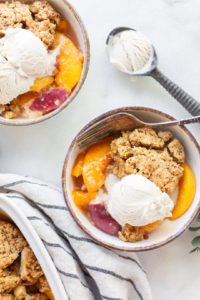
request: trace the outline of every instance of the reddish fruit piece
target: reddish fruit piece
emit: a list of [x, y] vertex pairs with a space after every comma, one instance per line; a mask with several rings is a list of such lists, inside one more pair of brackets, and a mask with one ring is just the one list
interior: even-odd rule
[[63, 103], [65, 102], [68, 97], [69, 97], [70, 93], [59, 87], [59, 88], [52, 89], [42, 93], [42, 95], [38, 97], [34, 100], [30, 106], [30, 110], [35, 111], [42, 111], [47, 112], [53, 110], [57, 108]]
[[111, 235], [117, 235], [120, 230], [122, 229], [120, 225], [114, 220], [106, 210], [104, 204], [99, 202], [100, 203], [92, 202], [94, 203], [89, 203], [88, 208], [89, 215], [91, 219], [95, 225], [97, 227], [103, 231]]

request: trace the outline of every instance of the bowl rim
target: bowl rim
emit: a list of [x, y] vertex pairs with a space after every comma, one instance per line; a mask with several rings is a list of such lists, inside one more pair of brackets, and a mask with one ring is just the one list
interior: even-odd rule
[[61, 106], [54, 110], [40, 117], [33, 119], [6, 119], [2, 117], [0, 117], [0, 124], [4, 125], [13, 126], [26, 126], [40, 123], [51, 118], [56, 115], [63, 110], [72, 102], [79, 92], [83, 85], [87, 76], [89, 68], [90, 62], [90, 46], [89, 37], [85, 26], [82, 20], [82, 19], [75, 9], [72, 4], [67, 1], [69, 0], [58, 0], [63, 2], [66, 6], [71, 11], [78, 23], [83, 37], [83, 41], [85, 49], [83, 68], [80, 80], [79, 81], [69, 97]]
[[[147, 246], [134, 246], [134, 242], [132, 246], [117, 246], [111, 243], [104, 242], [100, 240], [84, 225], [81, 222], [73, 210], [71, 206], [70, 202], [68, 198], [68, 194], [66, 184], [67, 177], [66, 173], [68, 161], [69, 157], [74, 146], [76, 141], [77, 136], [80, 134], [90, 126], [97, 122], [99, 120], [106, 116], [112, 115], [114, 113], [122, 111], [134, 110], [135, 111], [148, 111], [154, 113], [159, 114], [171, 120], [176, 120], [175, 118], [168, 114], [156, 109], [147, 107], [137, 106], [129, 106], [125, 107], [122, 107], [108, 111], [99, 115], [93, 119], [82, 128], [76, 135], [72, 141], [69, 147], [64, 161], [62, 173], [62, 189], [65, 202], [73, 218], [83, 231], [87, 233], [93, 240], [102, 245], [109, 248], [126, 252], [139, 252], [151, 250], [156, 249], [167, 244], [180, 236], [189, 226], [193, 221], [197, 215], [199, 211], [200, 207], [200, 199], [199, 199], [195, 210], [192, 215], [189, 219], [176, 233], [172, 235], [168, 238], [161, 242], [155, 243], [151, 245]], [[190, 131], [186, 127], [182, 125], [178, 125], [187, 135], [189, 139], [193, 142], [200, 156], [200, 145]]]

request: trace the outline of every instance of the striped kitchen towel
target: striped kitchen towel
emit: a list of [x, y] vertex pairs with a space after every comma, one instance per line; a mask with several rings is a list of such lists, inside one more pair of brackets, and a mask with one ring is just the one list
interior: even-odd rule
[[112, 250], [98, 244], [85, 234], [74, 221], [67, 209], [61, 191], [55, 187], [33, 178], [9, 174], [0, 174], [0, 192], [6, 196], [8, 201], [12, 201], [20, 208], [31, 223], [47, 249], [59, 273], [66, 292], [66, 299], [75, 300], [97, 300], [101, 299], [110, 300], [152, 300], [150, 287], [145, 273], [135, 254]]

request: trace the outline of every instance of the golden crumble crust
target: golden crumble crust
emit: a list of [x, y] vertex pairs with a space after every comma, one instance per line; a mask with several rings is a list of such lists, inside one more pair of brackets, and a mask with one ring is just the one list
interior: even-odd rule
[[31, 295], [27, 295], [25, 298], [25, 300], [48, 300], [49, 299], [46, 295], [42, 294], [35, 294]]
[[47, 293], [45, 292], [50, 291], [50, 287], [47, 280], [45, 276], [41, 276], [38, 281], [38, 282], [37, 286], [40, 292], [43, 293]]
[[14, 300], [14, 296], [11, 294], [4, 294], [0, 296], [0, 300]]
[[139, 128], [132, 131], [129, 136], [130, 141], [133, 146], [142, 146], [150, 148], [161, 149], [164, 147], [164, 140], [158, 136], [154, 130], [150, 128], [144, 127], [146, 128]]
[[114, 163], [109, 165], [108, 166], [106, 170], [107, 173], [113, 173], [113, 175], [117, 177], [122, 178], [127, 175], [125, 167], [125, 160], [124, 160], [118, 156], [115, 156], [115, 159], [112, 155], [113, 160], [114, 158]]
[[35, 300], [47, 300], [51, 298], [52, 293], [49, 285], [36, 257], [31, 249], [19, 231], [16, 226], [8, 222], [0, 221], [0, 252], [0, 265], [0, 300], [24, 300], [28, 299]]
[[166, 148], [162, 151], [157, 150], [153, 149], [148, 149], [141, 147], [137, 147], [132, 150], [134, 151], [133, 156], [126, 160], [125, 169], [127, 174], [139, 174], [146, 177], [153, 182], [164, 192], [169, 193], [173, 192], [183, 174], [183, 167], [175, 162], [168, 152]]
[[0, 269], [5, 269], [6, 267], [10, 265], [16, 260], [20, 253], [27, 244], [27, 243], [19, 230], [12, 224], [7, 222], [1, 221], [0, 222]]
[[133, 150], [129, 141], [124, 137], [120, 137], [117, 139], [113, 140], [113, 142], [111, 144], [111, 148], [112, 154], [118, 156], [118, 154], [121, 158], [126, 159], [131, 156], [133, 152], [131, 151]]
[[0, 298], [2, 293], [9, 292], [19, 285], [21, 280], [20, 275], [16, 273], [6, 269], [7, 270], [0, 270]]
[[130, 226], [132, 225], [126, 224], [125, 225], [122, 231], [119, 232], [118, 235], [120, 239], [126, 242], [133, 242], [140, 241], [144, 239], [144, 234], [145, 234], [144, 230], [140, 227]]
[[46, 20], [50, 20], [52, 22], [56, 24], [59, 24], [60, 20], [60, 16], [47, 1], [43, 0], [45, 1], [37, 1], [33, 2], [30, 6], [30, 10], [34, 15], [35, 20], [40, 21]]
[[43, 41], [47, 48], [52, 48], [55, 44], [55, 39], [56, 25], [60, 23], [61, 17], [59, 13], [55, 11], [53, 7], [46, 1], [40, 0], [42, 1], [36, 1], [32, 3], [28, 4], [19, 1], [15, 1], [3, 3], [0, 3], [0, 36], [3, 36], [3, 32], [9, 27], [18, 28], [22, 28], [27, 29], [31, 31], [39, 38]]
[[175, 139], [168, 144], [168, 149], [170, 153], [173, 157], [178, 163], [183, 163], [185, 160], [185, 156], [184, 149], [183, 147], [177, 139]]
[[113, 160], [112, 164], [107, 168], [107, 172], [111, 172], [116, 176], [120, 178], [130, 174], [139, 174], [144, 176], [153, 182], [164, 192], [169, 194], [173, 192], [177, 186], [179, 181], [183, 174], [183, 163], [185, 159], [185, 156], [183, 147], [177, 139], [171, 140], [173, 137], [171, 133], [167, 131], [161, 131], [157, 134], [153, 129], [147, 128], [140, 128], [134, 130], [131, 132], [122, 133], [122, 137], [113, 140], [111, 144], [111, 156]]
[[22, 280], [28, 281], [29, 282], [33, 282], [37, 281], [39, 277], [43, 275], [43, 272], [40, 265], [35, 256], [31, 248], [29, 247], [25, 247], [22, 252], [21, 255], [21, 262], [20, 273]]
[[173, 136], [171, 132], [167, 131], [159, 131], [158, 133], [158, 137], [162, 139], [163, 139], [164, 143], [168, 143], [172, 138]]
[[55, 35], [56, 25], [48, 20], [44, 20], [39, 22], [37, 21], [33, 21], [29, 27], [29, 30], [35, 34], [40, 40], [42, 40], [45, 45], [52, 48], [55, 42]]

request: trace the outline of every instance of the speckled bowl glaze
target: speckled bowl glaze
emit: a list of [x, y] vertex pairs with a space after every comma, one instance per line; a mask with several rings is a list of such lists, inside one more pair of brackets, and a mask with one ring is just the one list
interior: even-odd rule
[[[196, 178], [196, 184], [197, 186], [195, 198], [190, 208], [183, 216], [176, 220], [172, 221], [167, 219], [155, 230], [149, 235], [149, 239], [133, 243], [128, 242], [124, 242], [118, 238], [107, 234], [97, 228], [87, 219], [75, 205], [72, 196], [73, 184], [71, 176], [71, 170], [74, 163], [75, 159], [80, 151], [76, 143], [76, 136], [70, 146], [64, 162], [62, 180], [63, 191], [66, 203], [74, 219], [83, 230], [96, 241], [104, 246], [120, 250], [129, 251], [144, 251], [160, 247], [168, 243], [181, 235], [192, 222], [199, 211], [200, 207], [200, 179], [199, 175], [200, 167], [200, 147], [195, 139], [186, 127], [182, 126], [177, 126], [168, 128], [182, 143], [185, 149], [187, 162], [192, 168]], [[173, 117], [162, 112], [154, 109], [143, 107], [125, 107], [123, 108], [115, 109], [99, 116], [86, 125], [78, 134], [82, 133], [86, 128], [100, 120], [106, 116], [112, 115], [113, 113], [122, 111], [133, 112], [135, 116], [147, 122], [157, 122], [170, 120], [174, 120]]]
[[[82, 50], [84, 57], [84, 61], [82, 74], [80, 79], [70, 96], [60, 107], [38, 118], [32, 119], [6, 119], [0, 116], [0, 124], [6, 125], [10, 125], [19, 126], [36, 124], [48, 119], [54, 116], [68, 106], [77, 95], [83, 85], [87, 75], [89, 67], [90, 57], [90, 48], [89, 39], [85, 27], [81, 18], [73, 7], [68, 1], [64, 0], [48, 0], [49, 3], [68, 20], [74, 31], [76, 35], [79, 44], [79, 48]], [[1, 3], [5, 1], [0, 1]]]

